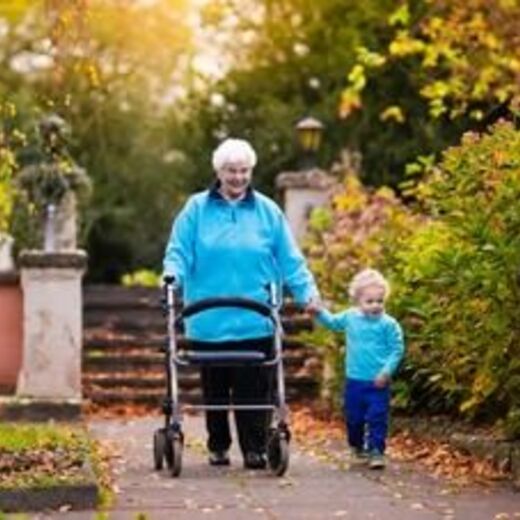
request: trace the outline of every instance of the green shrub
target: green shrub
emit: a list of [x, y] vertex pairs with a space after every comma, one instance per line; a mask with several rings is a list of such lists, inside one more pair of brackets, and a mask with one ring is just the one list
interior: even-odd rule
[[14, 203], [15, 193], [13, 177], [17, 167], [15, 152], [17, 145], [24, 142], [25, 136], [13, 127], [13, 120], [16, 114], [16, 110], [13, 104], [5, 102], [0, 104], [0, 240], [3, 233], [9, 232]]
[[311, 268], [319, 280], [320, 288], [323, 297], [341, 306], [347, 305], [347, 286], [349, 281], [356, 272], [362, 268], [368, 266], [384, 270], [391, 265], [394, 252], [400, 245], [421, 223], [423, 219], [412, 214], [395, 195], [391, 189], [383, 188], [373, 191], [366, 190], [357, 177], [351, 172], [346, 172], [343, 183], [332, 198], [332, 207], [328, 209], [319, 208], [312, 213], [310, 223], [310, 232], [304, 244]]
[[12, 211], [12, 201], [13, 197], [12, 192], [11, 178], [12, 172], [12, 156], [8, 150], [0, 147], [0, 234], [5, 233], [9, 227], [9, 223]]
[[520, 134], [510, 123], [499, 123], [486, 135], [467, 134], [460, 145], [446, 151], [439, 165], [426, 171], [426, 178], [414, 189], [423, 208], [435, 221], [419, 230], [408, 240], [406, 247], [396, 252], [395, 278], [399, 281], [396, 303], [402, 316], [409, 321], [415, 308], [419, 310], [409, 343], [409, 358], [415, 370], [428, 374], [429, 389], [444, 399], [445, 406], [469, 418], [491, 419], [512, 417], [509, 413], [520, 399], [520, 333], [517, 325], [520, 297]]
[[490, 421], [503, 420], [506, 429], [511, 436], [519, 436], [518, 405], [520, 398], [520, 332], [517, 325], [520, 302], [520, 133], [509, 123], [499, 123], [486, 135], [467, 134], [459, 146], [445, 150], [439, 165], [427, 167], [422, 181], [410, 192], [419, 202], [414, 214], [388, 191], [367, 192], [354, 177], [348, 177], [342, 192], [333, 199], [333, 207], [326, 219], [321, 214], [310, 235], [307, 246], [310, 262], [325, 297], [341, 307], [346, 305], [346, 283], [360, 267], [372, 266], [382, 270], [390, 279], [393, 291], [388, 310], [404, 324], [407, 343], [407, 353], [399, 374], [397, 403], [410, 411], [447, 412], [469, 419]]
[[121, 283], [125, 286], [133, 286], [154, 287], [156, 288], [160, 286], [161, 279], [161, 275], [151, 270], [145, 269], [141, 269], [131, 273], [124, 274], [121, 279]]

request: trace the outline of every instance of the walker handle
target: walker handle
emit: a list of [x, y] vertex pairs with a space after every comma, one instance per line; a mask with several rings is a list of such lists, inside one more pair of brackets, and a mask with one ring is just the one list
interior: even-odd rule
[[178, 320], [184, 319], [204, 311], [216, 308], [224, 308], [226, 307], [247, 309], [255, 312], [263, 316], [271, 318], [272, 316], [272, 311], [271, 307], [255, 300], [238, 297], [220, 297], [216, 298], [210, 298], [197, 301], [185, 307], [178, 316]]
[[176, 288], [176, 281], [174, 275], [163, 275], [163, 281], [161, 303], [163, 309], [163, 313], [166, 315], [169, 307], [173, 306], [173, 301], [174, 297], [173, 293]]

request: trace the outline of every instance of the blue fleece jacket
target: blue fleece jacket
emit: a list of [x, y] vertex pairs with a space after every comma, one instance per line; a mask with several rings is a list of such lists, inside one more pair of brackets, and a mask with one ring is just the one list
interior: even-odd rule
[[[238, 202], [231, 202], [223, 198], [215, 187], [190, 197], [174, 222], [164, 258], [164, 274], [173, 275], [182, 287], [185, 304], [211, 297], [245, 297], [267, 304], [268, 300], [267, 284], [274, 282], [280, 287], [284, 284], [288, 286], [296, 301], [302, 305], [318, 293], [314, 280], [293, 237], [284, 214], [272, 200], [256, 191], [249, 189], [245, 197]], [[186, 332], [189, 338], [202, 341], [216, 341], [239, 340], [267, 336], [273, 333], [271, 321], [249, 310], [220, 308], [206, 311], [187, 319]]]
[[372, 381], [379, 375], [391, 376], [395, 371], [404, 353], [404, 345], [402, 329], [397, 321], [392, 317], [385, 313], [378, 316], [371, 316], [365, 314], [357, 308], [351, 308], [337, 314], [333, 314], [326, 310], [321, 310], [317, 316], [318, 321], [327, 328], [345, 333], [346, 349], [346, 377], [363, 381]]

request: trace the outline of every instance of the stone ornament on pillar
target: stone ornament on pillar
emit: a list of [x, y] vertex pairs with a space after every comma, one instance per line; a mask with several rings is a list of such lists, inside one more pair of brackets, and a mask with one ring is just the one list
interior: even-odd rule
[[74, 251], [76, 247], [77, 225], [77, 197], [85, 197], [89, 195], [91, 190], [91, 183], [85, 170], [77, 165], [70, 156], [67, 149], [67, 138], [69, 130], [65, 121], [55, 114], [51, 114], [41, 119], [39, 126], [39, 143], [37, 147], [37, 160], [23, 167], [18, 177], [18, 181], [21, 188], [26, 194], [28, 199], [36, 208], [41, 216], [43, 236], [42, 243], [44, 250], [48, 252], [59, 251]]

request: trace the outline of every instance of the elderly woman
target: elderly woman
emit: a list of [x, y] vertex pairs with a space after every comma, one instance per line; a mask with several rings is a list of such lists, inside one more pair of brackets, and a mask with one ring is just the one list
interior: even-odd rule
[[[240, 139], [226, 139], [213, 153], [212, 162], [216, 175], [216, 181], [209, 189], [191, 196], [175, 219], [164, 257], [164, 274], [173, 276], [182, 288], [184, 301], [188, 304], [204, 298], [238, 296], [266, 303], [269, 298], [265, 287], [272, 282], [288, 286], [296, 301], [304, 306], [319, 296], [316, 285], [294, 240], [283, 212], [272, 200], [251, 188], [252, 172], [257, 160], [256, 153], [248, 142]], [[210, 350], [254, 349], [272, 355], [272, 324], [266, 318], [246, 309], [229, 309], [219, 308], [206, 311], [188, 319], [186, 335], [196, 348]], [[238, 367], [203, 367], [201, 374], [204, 401], [208, 404], [247, 403], [264, 402], [270, 399], [272, 372], [264, 367], [242, 366]], [[239, 443], [246, 468], [258, 469], [266, 467], [266, 440], [270, 417], [269, 411], [235, 411]], [[228, 451], [231, 444], [231, 437], [227, 411], [206, 411], [206, 424], [208, 435], [209, 462], [213, 465], [228, 465], [230, 461]]]

